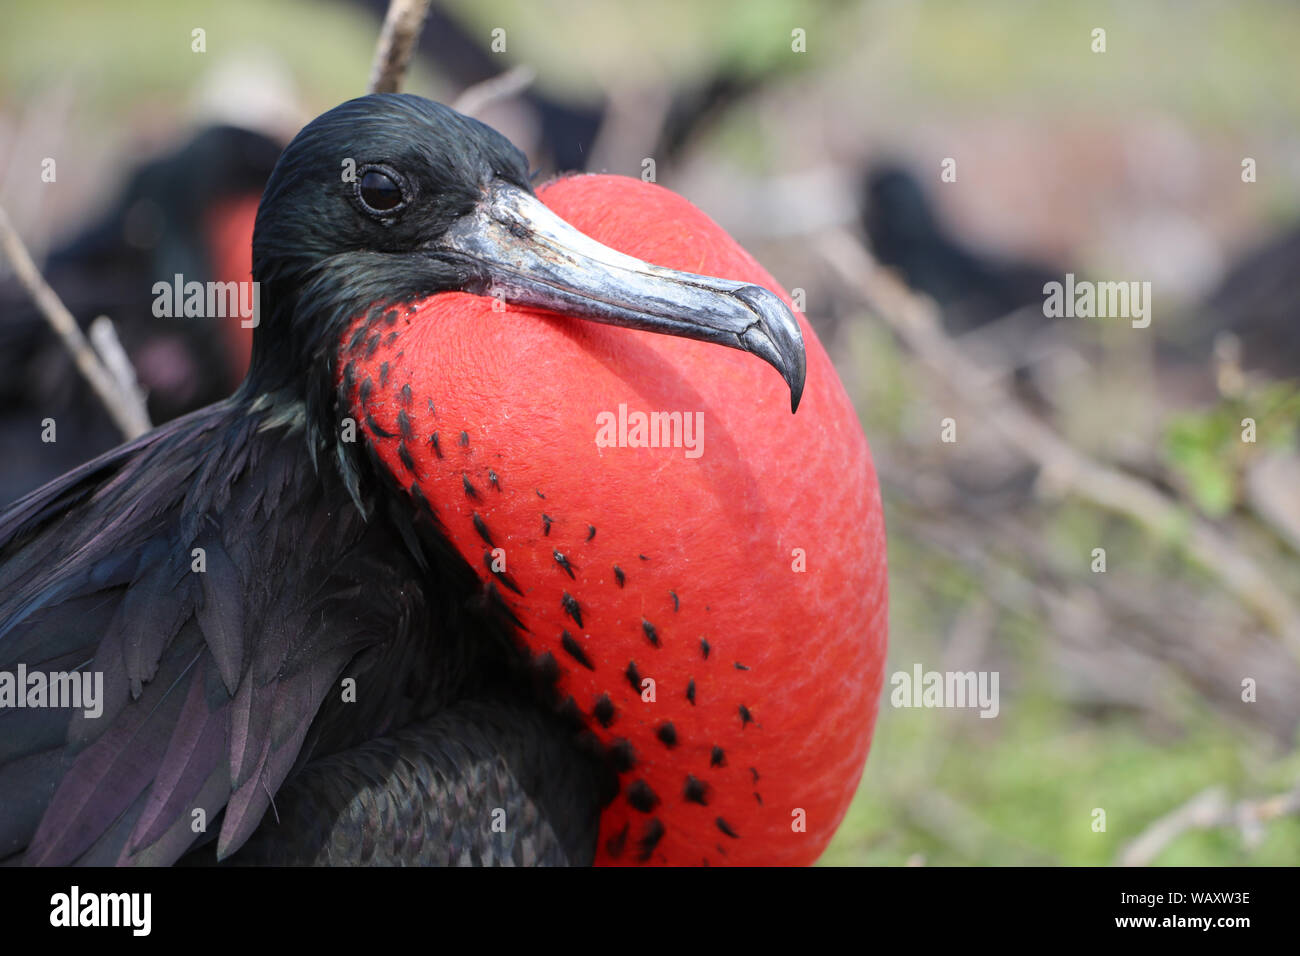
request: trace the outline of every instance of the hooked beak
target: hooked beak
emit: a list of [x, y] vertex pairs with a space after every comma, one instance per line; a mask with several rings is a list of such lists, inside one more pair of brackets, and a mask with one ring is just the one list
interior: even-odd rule
[[790, 388], [792, 413], [798, 407], [805, 380], [805, 352], [799, 323], [777, 295], [755, 284], [697, 275], [655, 266], [602, 245], [567, 223], [531, 194], [515, 186], [497, 182], [476, 209], [454, 224], [439, 243], [439, 251], [468, 260], [485, 281], [487, 291], [514, 303], [579, 316], [602, 323], [701, 340], [753, 353], [776, 368]]

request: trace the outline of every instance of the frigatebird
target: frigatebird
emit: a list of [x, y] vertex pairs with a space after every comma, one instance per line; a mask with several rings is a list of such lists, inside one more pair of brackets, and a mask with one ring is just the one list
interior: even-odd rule
[[[160, 427], [30, 494], [0, 515], [0, 672], [103, 674], [100, 710], [37, 706], [0, 708], [0, 860], [30, 864], [365, 863], [809, 862], [842, 817], [866, 755], [883, 668], [885, 572], [879, 500], [864, 437], [829, 361], [762, 270], [702, 214], [664, 189], [614, 177], [575, 177], [534, 195], [523, 155], [492, 129], [415, 95], [367, 95], [313, 120], [285, 150], [262, 198], [254, 236], [254, 272], [263, 305], [248, 377], [236, 395]], [[623, 400], [708, 417], [709, 452], [597, 445], [591, 411]], [[739, 276], [727, 280], [666, 268], [685, 259]], [[759, 356], [779, 371], [792, 407], [782, 407], [773, 375], [737, 352]], [[618, 233], [626, 253], [596, 241]]]
[[1260, 244], [1232, 263], [1214, 289], [1172, 332], [1176, 351], [1203, 364], [1212, 350], [1215, 338], [1222, 332], [1230, 332], [1240, 342], [1240, 361], [1245, 369], [1262, 371], [1276, 378], [1300, 378], [1300, 338], [1295, 331], [1294, 304], [1300, 291], [1296, 268], [1300, 261], [1300, 226], [1292, 225], [1288, 229]]

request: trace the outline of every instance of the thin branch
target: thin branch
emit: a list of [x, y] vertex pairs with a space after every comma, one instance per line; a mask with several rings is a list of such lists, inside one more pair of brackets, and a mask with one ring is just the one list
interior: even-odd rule
[[1251, 556], [1212, 526], [1143, 482], [1089, 458], [1041, 421], [1024, 410], [999, 382], [992, 382], [957, 348], [942, 330], [933, 301], [914, 294], [878, 264], [857, 239], [844, 230], [831, 231], [820, 243], [822, 256], [879, 317], [888, 323], [924, 362], [965, 399], [982, 406], [989, 423], [1026, 456], [1041, 467], [1046, 482], [1109, 511], [1128, 517], [1162, 538], [1176, 542], [1193, 562], [1215, 577], [1245, 605], [1300, 659], [1300, 612], [1289, 597]]
[[1125, 846], [1119, 857], [1119, 864], [1125, 866], [1148, 866], [1165, 847], [1183, 833], [1193, 829], [1207, 829], [1223, 819], [1230, 806], [1224, 788], [1216, 786], [1206, 789], [1176, 809], [1153, 822], [1135, 839]]
[[1296, 553], [1300, 553], [1300, 497], [1295, 493], [1300, 484], [1300, 458], [1292, 451], [1271, 451], [1248, 467], [1244, 486], [1246, 502], [1258, 518]]
[[456, 111], [468, 116], [476, 116], [492, 103], [516, 96], [529, 86], [537, 75], [531, 66], [520, 64], [500, 74], [466, 88], [451, 106]]
[[370, 76], [369, 89], [370, 93], [394, 93], [400, 90], [417, 40], [428, 12], [430, 0], [391, 0], [383, 23]]
[[104, 403], [115, 423], [129, 440], [147, 432], [152, 426], [142, 399], [130, 390], [122, 389], [91, 346], [75, 319], [55, 292], [42, 277], [26, 247], [13, 227], [4, 209], [0, 206], [0, 247], [9, 261], [17, 278], [26, 290], [50, 326], [59, 336], [71, 354], [78, 369]]
[[138, 408], [146, 409], [146, 398], [140, 387], [135, 369], [121, 342], [111, 319], [105, 315], [100, 315], [91, 322], [88, 331], [89, 340], [106, 368], [114, 380], [120, 393], [131, 396], [132, 403]]
[[652, 154], [662, 135], [672, 104], [670, 94], [659, 85], [635, 86], [617, 84], [607, 92], [604, 116], [589, 154], [588, 169], [623, 171], [635, 169], [639, 174], [641, 162]]
[[1248, 844], [1256, 844], [1261, 838], [1264, 825], [1283, 816], [1300, 813], [1300, 784], [1290, 791], [1268, 798], [1256, 800], [1243, 800], [1235, 804], [1230, 803], [1223, 788], [1217, 786], [1206, 789], [1181, 806], [1153, 822], [1121, 851], [1118, 863], [1125, 866], [1144, 866], [1152, 863], [1168, 845], [1186, 832], [1234, 826], [1239, 828]]

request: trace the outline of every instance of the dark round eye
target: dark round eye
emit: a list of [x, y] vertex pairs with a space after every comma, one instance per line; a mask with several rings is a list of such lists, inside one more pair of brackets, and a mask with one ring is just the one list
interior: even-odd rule
[[401, 205], [404, 200], [402, 190], [392, 177], [380, 170], [372, 169], [363, 173], [358, 182], [358, 194], [363, 204], [372, 212], [381, 213], [391, 211]]

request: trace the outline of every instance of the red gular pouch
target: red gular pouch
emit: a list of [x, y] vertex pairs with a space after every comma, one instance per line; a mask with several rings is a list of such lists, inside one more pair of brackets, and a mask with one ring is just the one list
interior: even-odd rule
[[[525, 629], [518, 637], [533, 656], [551, 655], [558, 665], [558, 685], [621, 764], [620, 793], [603, 811], [599, 863], [807, 865], [818, 858], [847, 810], [867, 756], [881, 689], [888, 631], [885, 538], [877, 481], [858, 418], [824, 349], [804, 318], [796, 314], [806, 349], [806, 382], [797, 413], [791, 413], [791, 391], [772, 367], [737, 349], [526, 308], [489, 296], [445, 292], [403, 309], [367, 358], [353, 350], [353, 402], [364, 437], [401, 485], [425, 499], [466, 561], [498, 589]], [[790, 301], [770, 275], [714, 222], [684, 199], [658, 186], [620, 176], [577, 176], [550, 183], [538, 195], [554, 213], [599, 243], [658, 266], [758, 285]]]

